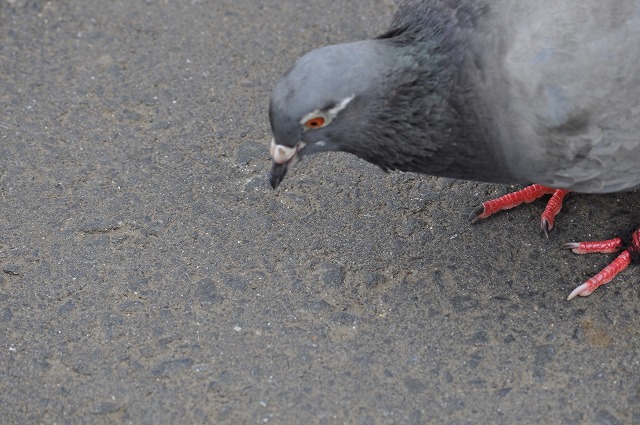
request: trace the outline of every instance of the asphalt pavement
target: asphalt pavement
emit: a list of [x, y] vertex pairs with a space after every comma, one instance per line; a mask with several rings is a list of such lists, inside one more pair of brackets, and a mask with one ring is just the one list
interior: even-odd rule
[[470, 226], [465, 216], [483, 200], [506, 193], [511, 187], [382, 171], [346, 153], [320, 154], [294, 167], [277, 191], [268, 185], [270, 133], [267, 112], [271, 88], [296, 57], [317, 46], [375, 36], [386, 28], [393, 9], [392, 1], [206, 0], [178, 1], [0, 0], [0, 423], [5, 424], [259, 424], [640, 424], [640, 269], [633, 267], [589, 297], [566, 301], [571, 290], [610, 261], [611, 255], [578, 256], [560, 248], [563, 242], [610, 237], [640, 224], [640, 193], [588, 196], [570, 194], [548, 240], [539, 233], [539, 217], [545, 203], [536, 201]]

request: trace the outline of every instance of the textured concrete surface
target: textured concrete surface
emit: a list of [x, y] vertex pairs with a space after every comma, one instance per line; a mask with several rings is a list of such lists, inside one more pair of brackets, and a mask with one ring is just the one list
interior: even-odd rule
[[277, 192], [268, 187], [268, 100], [272, 84], [300, 53], [321, 45], [372, 36], [384, 30], [393, 8], [389, 1], [207, 0], [182, 1], [0, 0], [0, 415], [2, 424], [169, 423], [469, 424], [486, 423], [630, 424], [640, 422], [640, 272], [636, 266], [588, 298], [565, 301], [570, 290], [609, 261], [611, 255], [576, 256], [559, 248], [565, 241], [607, 237], [640, 223], [640, 195], [570, 196], [549, 240], [541, 237], [536, 226], [543, 204], [538, 201], [472, 226], [464, 218], [482, 199], [507, 192], [508, 187], [381, 171], [347, 154], [322, 154], [295, 166]]

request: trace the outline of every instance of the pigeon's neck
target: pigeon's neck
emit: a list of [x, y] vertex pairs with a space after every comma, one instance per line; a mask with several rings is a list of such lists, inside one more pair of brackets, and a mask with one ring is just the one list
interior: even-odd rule
[[413, 33], [405, 31], [392, 32], [375, 41], [384, 46], [381, 61], [387, 64], [381, 82], [376, 83], [377, 88], [373, 89], [371, 119], [368, 129], [364, 131], [354, 153], [383, 168], [424, 173], [440, 176], [498, 182], [506, 182], [515, 180], [492, 143], [495, 136], [491, 113], [478, 95], [476, 76], [478, 63], [473, 51], [465, 50], [460, 47], [473, 45], [458, 39], [467, 36], [454, 28], [449, 31], [445, 25], [430, 34]]

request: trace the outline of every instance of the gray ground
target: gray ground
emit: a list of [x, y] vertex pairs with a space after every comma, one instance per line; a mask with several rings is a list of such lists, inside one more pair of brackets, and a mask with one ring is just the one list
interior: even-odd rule
[[640, 422], [640, 271], [634, 267], [590, 297], [566, 302], [567, 293], [611, 259], [611, 255], [576, 256], [559, 248], [564, 241], [606, 237], [639, 224], [640, 194], [569, 197], [549, 241], [536, 231], [543, 202], [524, 206], [472, 226], [464, 218], [480, 200], [507, 192], [508, 187], [381, 171], [347, 154], [319, 154], [294, 168], [277, 192], [268, 187], [268, 97], [277, 78], [300, 53], [325, 44], [368, 37], [385, 30], [392, 10], [391, 1], [212, 0], [198, 1], [1, 0], [0, 7], [0, 415], [2, 424], [173, 423], [391, 424], [562, 423], [630, 424]]

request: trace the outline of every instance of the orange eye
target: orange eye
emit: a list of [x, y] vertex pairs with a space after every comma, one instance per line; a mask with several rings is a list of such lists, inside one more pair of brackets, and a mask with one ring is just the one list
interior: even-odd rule
[[322, 117], [318, 116], [308, 120], [305, 122], [305, 126], [311, 129], [316, 128], [322, 127], [324, 125], [325, 121], [326, 120]]

